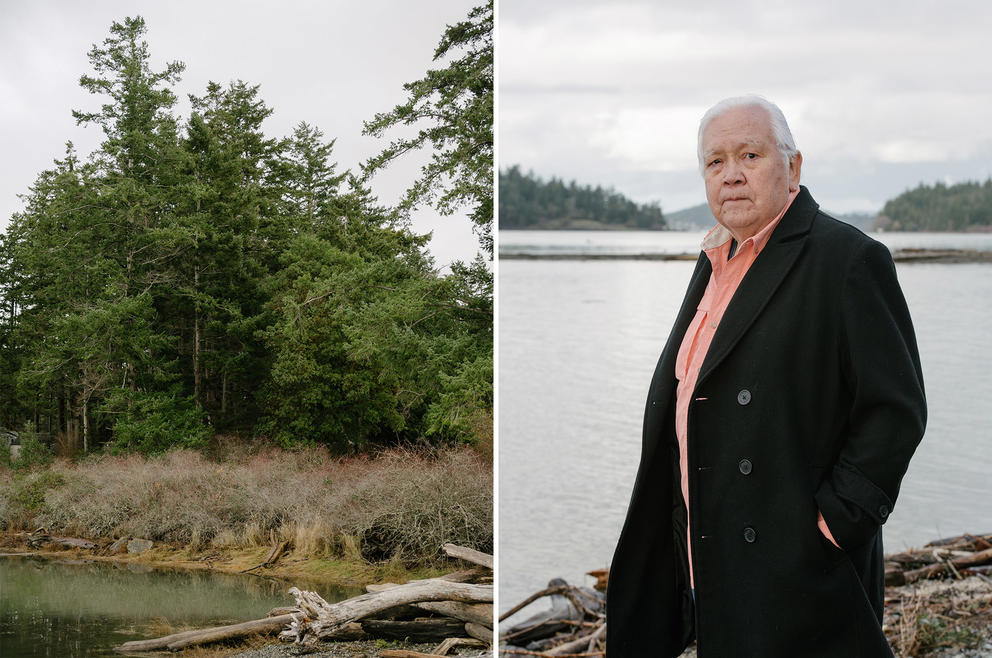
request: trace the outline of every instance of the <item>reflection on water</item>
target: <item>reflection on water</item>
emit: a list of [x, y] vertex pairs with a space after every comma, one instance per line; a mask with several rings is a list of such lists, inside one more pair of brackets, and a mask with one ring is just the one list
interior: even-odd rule
[[[130, 565], [99, 563], [58, 563], [23, 557], [0, 558], [0, 656], [23, 658], [43, 657], [110, 656], [112, 647], [127, 641], [162, 636], [182, 627], [195, 628], [241, 622], [264, 617], [272, 607], [291, 605], [294, 599], [286, 593], [291, 584], [275, 579], [197, 571], [164, 571]], [[318, 591], [328, 601], [341, 600], [357, 592], [293, 582], [298, 586]]]

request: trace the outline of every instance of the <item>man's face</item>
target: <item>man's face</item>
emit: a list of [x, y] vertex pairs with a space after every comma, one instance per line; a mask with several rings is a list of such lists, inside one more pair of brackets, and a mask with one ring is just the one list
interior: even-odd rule
[[788, 165], [777, 147], [768, 112], [759, 106], [741, 106], [729, 109], [709, 122], [702, 136], [703, 171], [708, 204], [715, 218], [741, 242], [757, 233], [781, 211], [788, 199], [790, 190], [798, 189], [801, 159], [798, 153]]

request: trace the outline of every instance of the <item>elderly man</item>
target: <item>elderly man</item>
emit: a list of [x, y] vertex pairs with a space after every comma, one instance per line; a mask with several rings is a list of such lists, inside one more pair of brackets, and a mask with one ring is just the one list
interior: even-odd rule
[[922, 377], [912, 324], [888, 249], [861, 232], [822, 213], [806, 188], [799, 185], [802, 160], [780, 108], [760, 97], [726, 99], [707, 112], [700, 123], [698, 152], [708, 203], [718, 224], [706, 237], [685, 298], [656, 369], [647, 398], [641, 460], [625, 523], [612, 564], [608, 595], [607, 653], [611, 658], [678, 656], [695, 636], [700, 658], [829, 656], [838, 658], [892, 656], [882, 631], [883, 577], [881, 526], [891, 512], [907, 465], [923, 434], [926, 412]]

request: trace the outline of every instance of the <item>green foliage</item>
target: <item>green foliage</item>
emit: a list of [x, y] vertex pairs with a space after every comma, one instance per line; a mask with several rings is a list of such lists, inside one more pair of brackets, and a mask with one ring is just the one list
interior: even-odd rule
[[422, 204], [430, 204], [445, 216], [466, 205], [472, 208], [470, 215], [485, 251], [492, 256], [493, 179], [493, 1], [486, 4], [473, 8], [465, 20], [447, 28], [434, 54], [434, 61], [438, 62], [456, 54], [443, 69], [429, 70], [423, 78], [403, 86], [411, 94], [406, 102], [366, 123], [364, 134], [380, 137], [388, 130], [397, 126], [422, 126], [414, 137], [397, 139], [363, 166], [366, 177], [371, 175], [407, 153], [425, 148], [431, 148], [431, 161], [422, 167], [421, 176], [407, 191], [400, 210], [408, 211]]
[[171, 391], [114, 391], [107, 399], [101, 411], [113, 417], [113, 434], [112, 447], [115, 452], [136, 450], [145, 454], [159, 453], [173, 447], [198, 448], [205, 447], [209, 429], [204, 425], [202, 411], [194, 405], [190, 398], [182, 396], [178, 386], [173, 386]]
[[388, 231], [379, 238], [386, 243], [364, 253], [346, 250], [325, 239], [306, 234], [293, 241], [285, 255], [283, 269], [273, 280], [276, 287], [272, 308], [278, 319], [263, 335], [274, 356], [268, 393], [269, 411], [260, 428], [287, 446], [298, 442], [321, 442], [341, 451], [418, 436], [425, 431], [424, 414], [440, 398], [446, 378], [463, 367], [461, 362], [487, 354], [491, 365], [491, 331], [478, 332], [477, 325], [491, 326], [491, 312], [457, 300], [457, 294], [466, 290], [458, 276], [440, 277], [431, 272], [417, 251], [403, 248]]
[[664, 229], [666, 223], [658, 204], [637, 204], [617, 192], [600, 187], [580, 186], [574, 181], [567, 184], [555, 177], [546, 182], [531, 173], [524, 174], [515, 165], [499, 173], [500, 200], [499, 227], [505, 229], [537, 228], [542, 229], [567, 228], [594, 228], [602, 225], [641, 229]]
[[20, 515], [30, 517], [36, 516], [44, 511], [46, 507], [46, 493], [50, 490], [55, 489], [65, 484], [66, 480], [64, 475], [55, 471], [44, 470], [36, 475], [23, 475], [15, 479], [13, 490], [10, 497], [10, 505], [13, 511], [10, 516]]
[[25, 470], [45, 468], [53, 462], [54, 458], [52, 449], [42, 441], [35, 429], [33, 422], [28, 421], [19, 436], [20, 445], [16, 459], [11, 459], [11, 465], [18, 470]]
[[[238, 79], [225, 87], [210, 81], [202, 96], [191, 96], [191, 115], [182, 121], [171, 114], [182, 63], [152, 71], [144, 20], [137, 16], [112, 25], [107, 39], [88, 53], [93, 70], [79, 84], [102, 100], [99, 110], [73, 112], [79, 122], [100, 125], [106, 140], [84, 161], [69, 142], [64, 157], [39, 176], [0, 241], [0, 423], [11, 426], [39, 417], [64, 446], [157, 454], [171, 447], [202, 447], [213, 432], [265, 431], [287, 445], [323, 443], [339, 451], [422, 439], [466, 438], [472, 432], [464, 417], [492, 415], [492, 274], [485, 259], [455, 264], [448, 276], [437, 273], [425, 248], [428, 238], [404, 229], [404, 214], [419, 202], [431, 202], [444, 213], [471, 203], [486, 237], [492, 212], [492, 7], [474, 10], [468, 20], [448, 29], [435, 55], [450, 64], [413, 85], [407, 111], [438, 123], [398, 149], [431, 148], [435, 159], [399, 208], [381, 208], [361, 180], [332, 161], [333, 143], [319, 129], [301, 122], [288, 138], [267, 137], [261, 126], [270, 113], [257, 88]], [[367, 129], [374, 134], [390, 121], [381, 115]], [[366, 171], [372, 171], [400, 153], [396, 150]]]
[[949, 186], [939, 182], [931, 187], [923, 184], [896, 197], [885, 204], [876, 221], [876, 227], [891, 230], [926, 231], [952, 231], [987, 230], [992, 224], [992, 177], [983, 183], [969, 182]]
[[477, 439], [477, 424], [483, 421], [493, 403], [493, 364], [491, 355], [480, 355], [477, 359], [463, 364], [453, 376], [443, 376], [441, 391], [437, 401], [429, 407], [426, 417], [427, 434], [451, 438], [465, 442], [471, 442]]

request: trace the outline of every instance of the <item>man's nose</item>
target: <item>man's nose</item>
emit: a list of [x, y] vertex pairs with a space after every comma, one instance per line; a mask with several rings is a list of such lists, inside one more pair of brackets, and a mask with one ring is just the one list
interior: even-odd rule
[[744, 182], [743, 169], [737, 161], [730, 159], [725, 165], [723, 171], [723, 180], [724, 184], [731, 185], [738, 184]]

